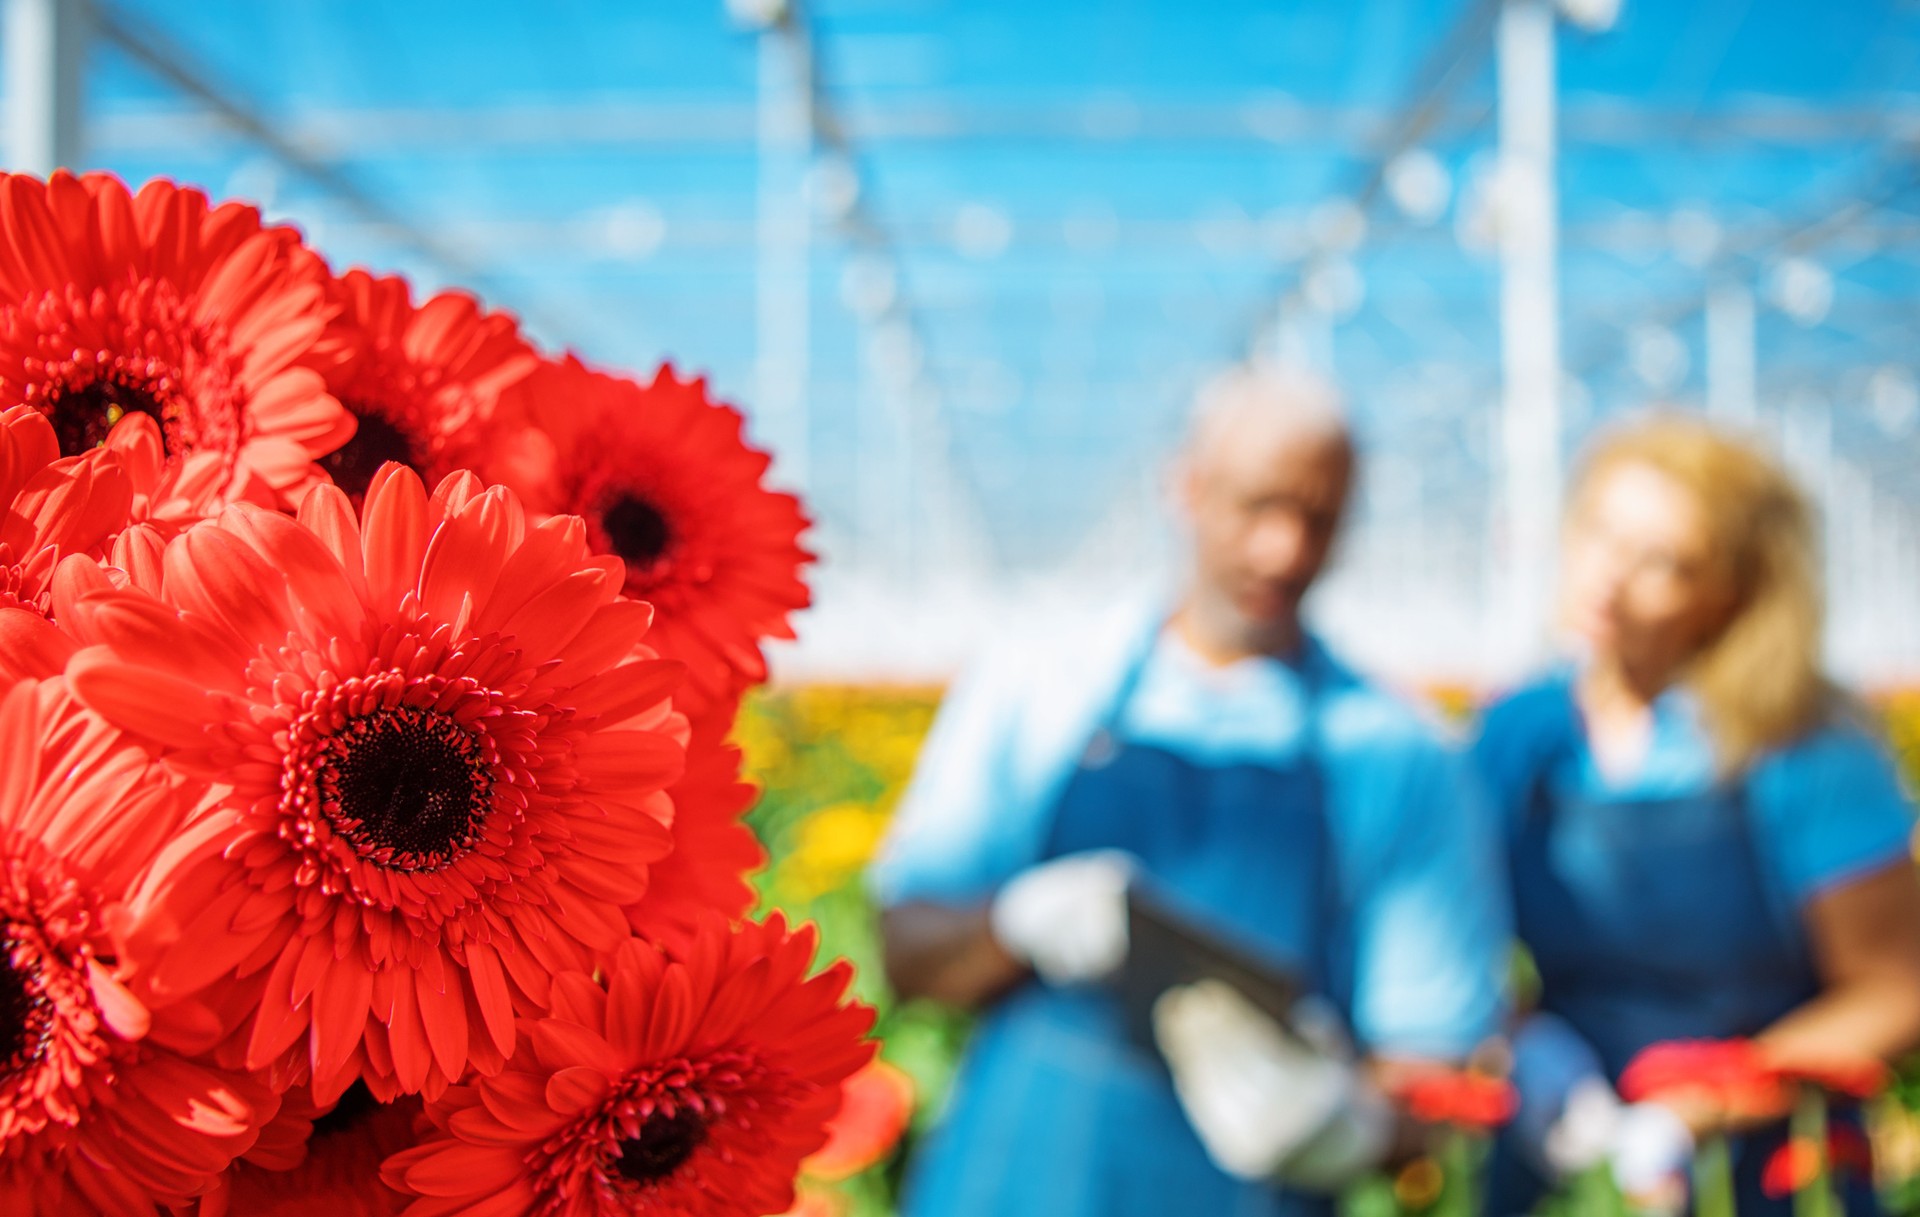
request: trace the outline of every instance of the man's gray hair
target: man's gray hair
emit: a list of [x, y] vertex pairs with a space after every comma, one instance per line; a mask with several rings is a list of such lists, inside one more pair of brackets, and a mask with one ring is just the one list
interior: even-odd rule
[[1228, 434], [1239, 434], [1248, 426], [1312, 433], [1351, 442], [1351, 432], [1341, 395], [1330, 381], [1299, 365], [1265, 362], [1236, 364], [1212, 376], [1196, 391], [1189, 417], [1186, 447], [1189, 456], [1211, 446]]

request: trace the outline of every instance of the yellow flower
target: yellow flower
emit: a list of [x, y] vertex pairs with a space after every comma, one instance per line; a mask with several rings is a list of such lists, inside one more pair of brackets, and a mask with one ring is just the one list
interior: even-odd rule
[[840, 803], [821, 809], [805, 819], [798, 828], [795, 847], [783, 863], [783, 878], [796, 895], [810, 899], [838, 887], [866, 867], [883, 837], [888, 817], [876, 808], [854, 803]]

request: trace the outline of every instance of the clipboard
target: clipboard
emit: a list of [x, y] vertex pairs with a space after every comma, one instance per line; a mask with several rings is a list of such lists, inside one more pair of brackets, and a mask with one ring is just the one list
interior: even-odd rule
[[1299, 977], [1264, 954], [1136, 883], [1127, 889], [1128, 957], [1117, 980], [1127, 1035], [1134, 1045], [1158, 1057], [1152, 1022], [1152, 1009], [1159, 996], [1171, 988], [1209, 978], [1229, 984], [1283, 1027], [1292, 1028], [1292, 1007], [1307, 991]]

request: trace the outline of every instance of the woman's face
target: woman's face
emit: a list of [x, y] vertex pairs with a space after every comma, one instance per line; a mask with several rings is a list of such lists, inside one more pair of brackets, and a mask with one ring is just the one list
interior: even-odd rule
[[1595, 472], [1576, 502], [1568, 524], [1564, 564], [1562, 605], [1567, 627], [1590, 647], [1596, 660], [1616, 662], [1635, 672], [1665, 679], [1701, 649], [1724, 626], [1734, 602], [1721, 563], [1712, 552], [1706, 516], [1696, 496], [1682, 484], [1647, 464], [1626, 460]]

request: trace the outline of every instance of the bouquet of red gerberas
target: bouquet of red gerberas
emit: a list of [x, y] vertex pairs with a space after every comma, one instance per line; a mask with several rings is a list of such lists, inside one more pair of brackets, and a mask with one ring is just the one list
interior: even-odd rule
[[28, 1214], [763, 1214], [787, 1208], [799, 1163], [823, 1144], [845, 1080], [871, 1057], [871, 1012], [848, 1001], [845, 963], [812, 974], [812, 930], [745, 920], [759, 848], [740, 818], [753, 797], [727, 739], [739, 697], [766, 674], [759, 646], [807, 602], [800, 504], [763, 486], [768, 460], [743, 442], [740, 416], [666, 369], [646, 384], [540, 355], [511, 320], [454, 291], [417, 303], [403, 280], [333, 270], [291, 229], [161, 180], [133, 193], [110, 175], [0, 176], [0, 1212]]

